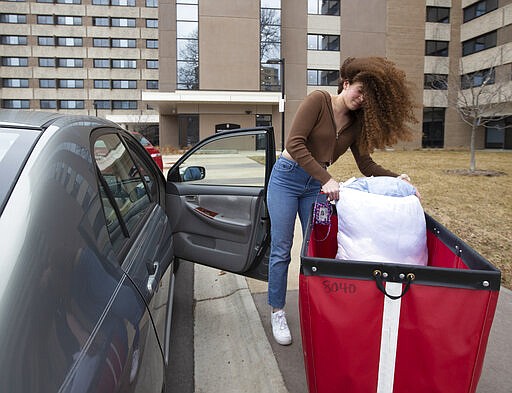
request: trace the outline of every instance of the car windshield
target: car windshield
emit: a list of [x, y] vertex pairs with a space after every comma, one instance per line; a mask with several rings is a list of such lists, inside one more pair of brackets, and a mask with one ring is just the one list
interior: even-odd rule
[[0, 128], [0, 213], [2, 212], [6, 202], [19, 174], [21, 168], [39, 135], [40, 131], [17, 129]]

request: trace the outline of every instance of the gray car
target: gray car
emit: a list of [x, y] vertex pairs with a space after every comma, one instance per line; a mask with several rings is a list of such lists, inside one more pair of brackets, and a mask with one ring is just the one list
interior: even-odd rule
[[270, 224], [265, 203], [266, 187], [275, 156], [273, 129], [266, 127], [230, 131], [210, 136], [182, 156], [168, 171], [167, 180], [146, 151], [133, 136], [116, 124], [100, 118], [41, 112], [0, 110], [0, 385], [3, 392], [165, 392], [165, 372], [170, 349], [171, 319], [175, 273], [179, 260], [185, 260], [260, 279], [266, 280]]

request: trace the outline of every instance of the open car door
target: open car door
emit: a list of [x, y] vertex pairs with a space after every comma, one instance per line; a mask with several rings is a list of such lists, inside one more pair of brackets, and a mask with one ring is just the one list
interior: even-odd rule
[[275, 161], [274, 131], [272, 127], [258, 127], [222, 132], [206, 138], [185, 154], [170, 169], [167, 176], [166, 193], [166, 210], [171, 223], [176, 258], [182, 259], [266, 281], [268, 276], [268, 252], [270, 245], [270, 223], [266, 203], [266, 192], [270, 173]]

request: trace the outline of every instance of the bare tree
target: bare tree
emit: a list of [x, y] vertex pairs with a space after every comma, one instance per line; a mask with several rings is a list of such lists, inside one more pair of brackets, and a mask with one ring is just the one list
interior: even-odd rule
[[505, 124], [504, 120], [510, 116], [510, 107], [512, 103], [512, 88], [509, 76], [502, 67], [505, 54], [503, 48], [494, 48], [495, 56], [489, 56], [486, 63], [479, 65], [479, 71], [465, 72], [465, 57], [459, 61], [459, 69], [454, 72], [450, 71], [448, 78], [434, 78], [431, 82], [434, 89], [446, 91], [449, 106], [455, 109], [463, 121], [471, 127], [470, 144], [470, 172], [474, 172], [476, 168], [475, 147], [475, 141], [477, 133], [482, 128], [507, 128], [512, 126]]
[[198, 35], [198, 31], [196, 28], [190, 35], [190, 39], [184, 41], [184, 45], [178, 49], [178, 82], [181, 86], [181, 88], [192, 89], [198, 89], [199, 71], [198, 60], [199, 62]]
[[260, 32], [261, 58], [267, 60], [271, 58], [279, 57], [279, 50], [278, 48], [281, 40], [280, 33], [280, 14], [274, 9], [262, 9], [260, 16]]

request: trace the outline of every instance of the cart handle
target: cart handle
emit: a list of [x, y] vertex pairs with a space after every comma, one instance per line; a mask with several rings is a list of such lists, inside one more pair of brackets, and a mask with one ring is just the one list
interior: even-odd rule
[[406, 284], [401, 294], [397, 296], [391, 295], [387, 293], [383, 283], [383, 273], [379, 270], [374, 270], [373, 272], [373, 276], [376, 282], [377, 287], [384, 295], [393, 300], [395, 300], [399, 299], [406, 294], [410, 287], [411, 282], [415, 279], [415, 274], [413, 273], [408, 273], [406, 276], [406, 280], [407, 278]]

